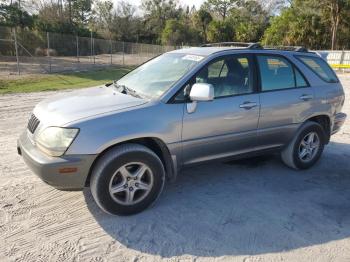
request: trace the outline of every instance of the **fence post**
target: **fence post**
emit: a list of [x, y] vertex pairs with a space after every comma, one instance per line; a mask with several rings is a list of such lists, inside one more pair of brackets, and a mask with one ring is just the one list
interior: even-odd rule
[[47, 32], [47, 54], [49, 61], [49, 70], [50, 74], [52, 70], [52, 66], [50, 52], [50, 43], [49, 32]]
[[95, 42], [95, 38], [93, 38], [93, 56], [94, 66], [95, 64], [95, 44], [94, 46]]
[[17, 30], [15, 26], [14, 33], [14, 38], [15, 50], [16, 54], [17, 68], [18, 75], [20, 75], [20, 68], [19, 59], [18, 48], [17, 37], [17, 33], [16, 35]]
[[125, 65], [125, 43], [123, 40], [122, 45], [122, 52], [123, 66]]
[[112, 57], [112, 50], [113, 52], [112, 47], [112, 41], [110, 38], [110, 64], [112, 65], [113, 64]]
[[80, 63], [79, 52], [79, 38], [80, 37], [76, 36], [76, 50], [77, 62]]
[[142, 44], [137, 43], [138, 45], [139, 59], [139, 63], [142, 63]]
[[[343, 48], [340, 61], [340, 65], [343, 65], [344, 64], [345, 52]], [[343, 74], [345, 72], [345, 68], [343, 68]]]
[[93, 44], [92, 31], [90, 31], [90, 61], [92, 61], [93, 57]]
[[342, 50], [340, 61], [341, 66], [344, 62], [345, 52], [346, 51]]

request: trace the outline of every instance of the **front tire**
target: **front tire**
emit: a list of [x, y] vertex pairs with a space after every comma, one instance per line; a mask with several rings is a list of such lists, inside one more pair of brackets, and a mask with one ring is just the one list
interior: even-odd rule
[[100, 158], [93, 169], [90, 185], [93, 197], [99, 207], [106, 212], [115, 215], [131, 215], [141, 212], [154, 203], [161, 193], [165, 182], [165, 173], [163, 165], [161, 161], [157, 155], [147, 147], [137, 144], [125, 144], [114, 148], [109, 151]]
[[302, 169], [307, 169], [313, 166], [319, 159], [322, 154], [324, 148], [325, 142], [325, 133], [321, 125], [315, 122], [309, 121], [301, 126], [294, 138], [288, 145], [285, 149], [282, 150], [281, 155], [282, 161], [288, 166], [292, 168], [297, 170]]

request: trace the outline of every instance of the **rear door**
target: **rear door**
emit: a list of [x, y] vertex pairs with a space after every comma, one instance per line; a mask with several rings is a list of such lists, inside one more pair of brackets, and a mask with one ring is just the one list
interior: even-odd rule
[[257, 135], [258, 137], [257, 149], [262, 149], [276, 147], [283, 145], [289, 141], [298, 127], [301, 121], [312, 112], [314, 93], [312, 89], [303, 75], [288, 59], [281, 55], [265, 54], [257, 54], [256, 57], [258, 67], [260, 74], [260, 101], [261, 107], [260, 112], [260, 116]]

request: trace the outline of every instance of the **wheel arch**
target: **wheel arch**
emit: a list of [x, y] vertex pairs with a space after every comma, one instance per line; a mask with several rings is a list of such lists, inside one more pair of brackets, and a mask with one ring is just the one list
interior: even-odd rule
[[85, 182], [85, 186], [89, 186], [91, 177], [92, 171], [94, 167], [100, 158], [104, 156], [107, 152], [120, 145], [128, 143], [140, 144], [150, 149], [159, 157], [163, 164], [165, 169], [167, 179], [171, 181], [175, 181], [177, 174], [177, 170], [176, 159], [173, 159], [167, 146], [164, 141], [158, 138], [154, 137], [139, 137], [141, 138], [136, 138], [128, 140], [123, 141], [112, 145], [106, 148], [96, 157], [89, 170], [89, 172]]
[[330, 140], [331, 132], [331, 120], [329, 116], [325, 114], [321, 114], [309, 118], [307, 121], [312, 121], [317, 123], [321, 125], [325, 133], [325, 144], [328, 144]]

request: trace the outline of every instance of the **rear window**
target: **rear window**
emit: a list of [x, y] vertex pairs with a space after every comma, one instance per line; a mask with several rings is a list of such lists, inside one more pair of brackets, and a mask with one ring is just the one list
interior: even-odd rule
[[327, 82], [332, 83], [340, 82], [334, 72], [327, 63], [327, 62], [323, 60], [324, 59], [318, 57], [304, 56], [297, 56], [297, 58], [301, 61], [315, 73], [322, 79]]

